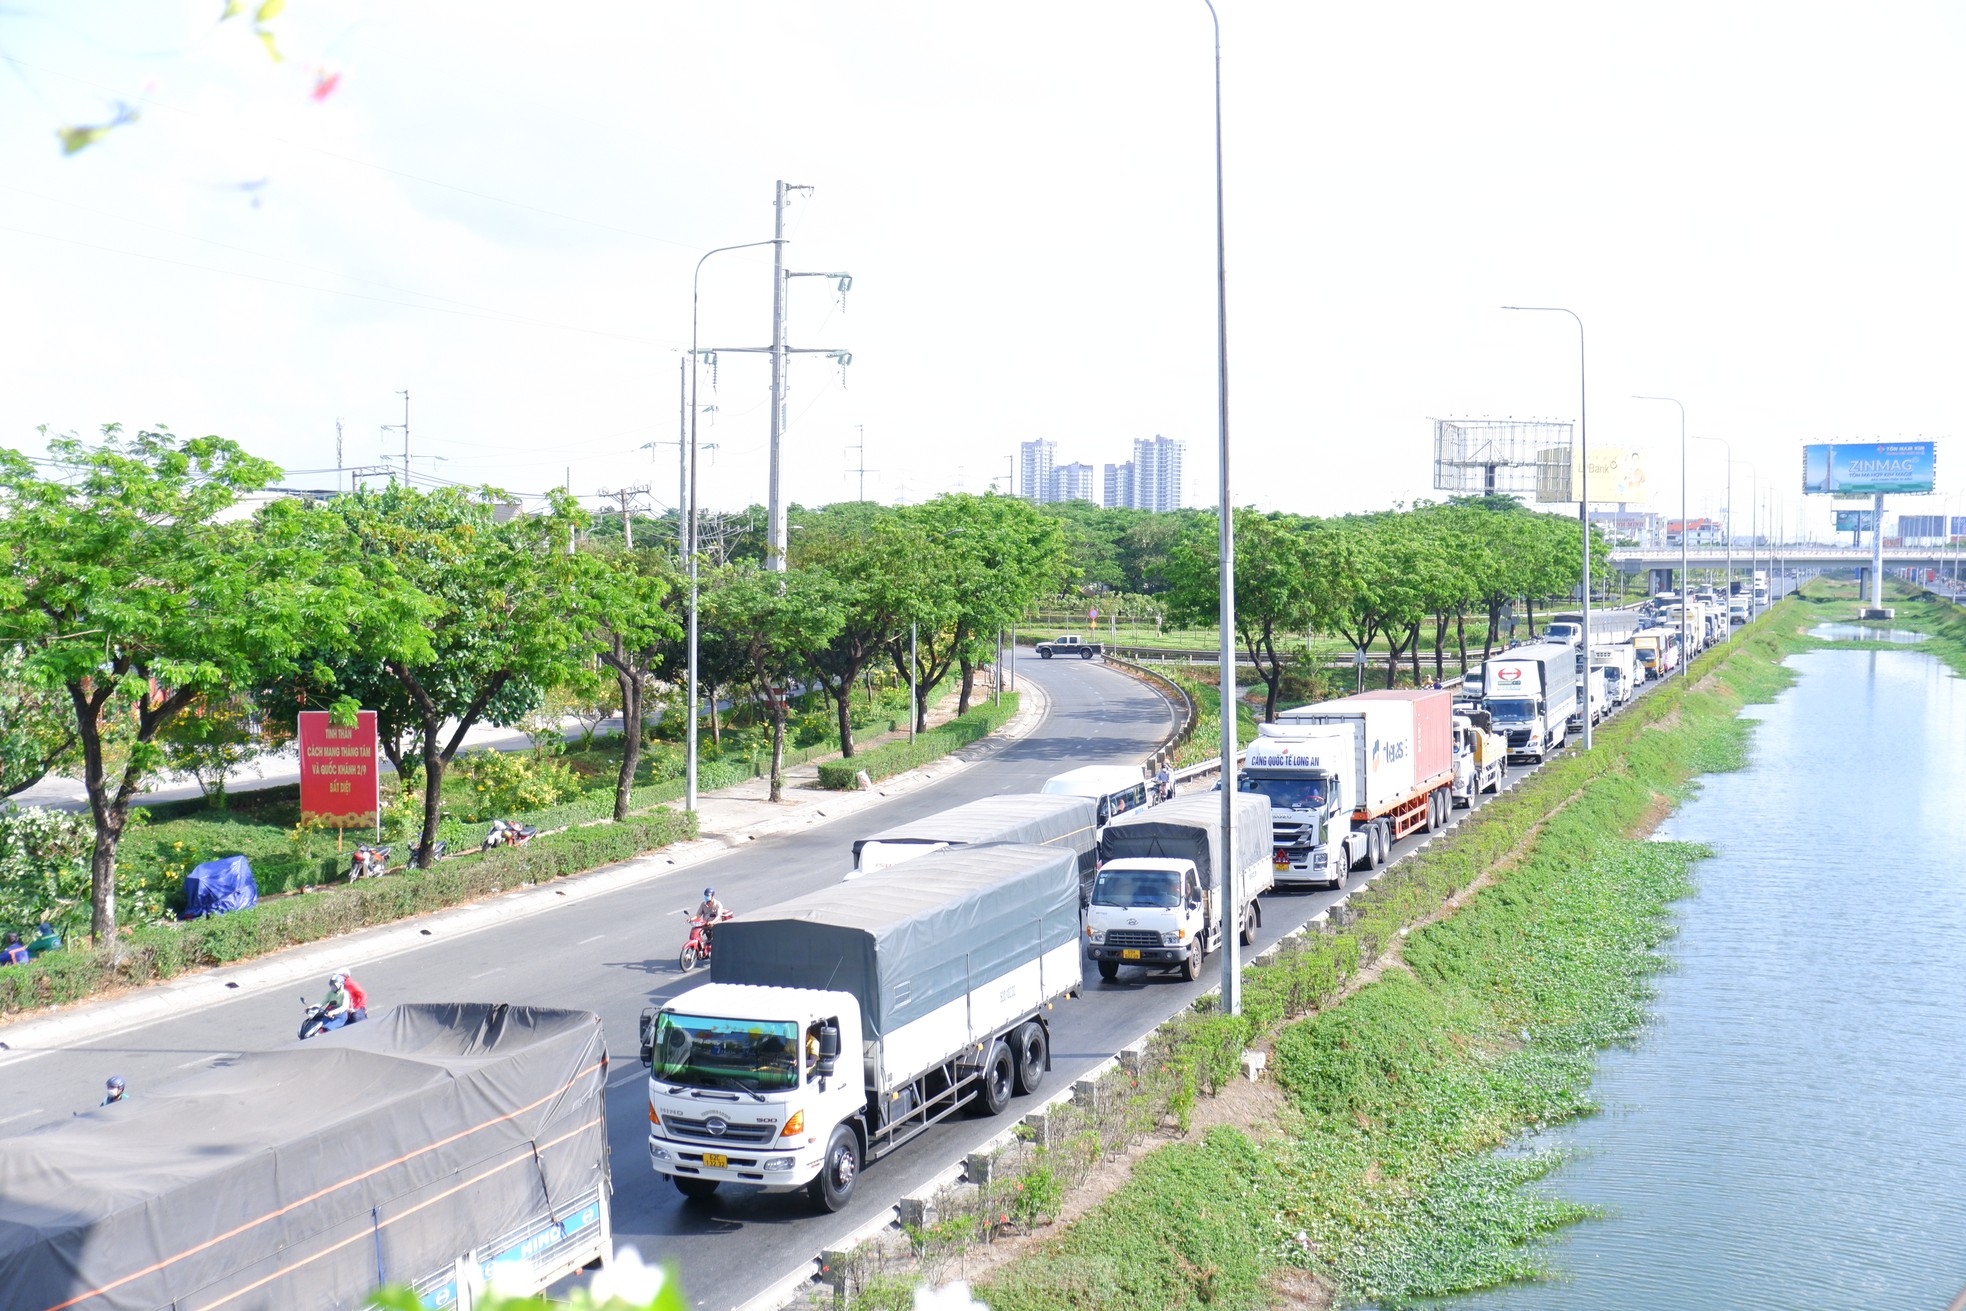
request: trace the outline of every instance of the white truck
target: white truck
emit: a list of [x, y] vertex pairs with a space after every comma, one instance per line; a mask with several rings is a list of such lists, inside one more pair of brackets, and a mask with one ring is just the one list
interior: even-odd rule
[[1627, 704], [1636, 696], [1638, 686], [1644, 676], [1644, 670], [1638, 661], [1636, 648], [1627, 641], [1616, 645], [1593, 646], [1590, 655], [1590, 668], [1603, 670], [1613, 705], [1617, 708]]
[[1339, 889], [1350, 872], [1385, 865], [1393, 844], [1413, 832], [1444, 827], [1450, 819], [1453, 773], [1451, 725], [1452, 694], [1443, 688], [1369, 692], [1283, 711], [1273, 723], [1260, 725], [1237, 780], [1237, 790], [1265, 795], [1272, 808], [1275, 877], [1279, 884], [1318, 884]]
[[833, 1212], [847, 1205], [862, 1167], [967, 1107], [995, 1116], [1016, 1093], [1036, 1090], [1050, 1066], [1049, 1010], [1081, 987], [1079, 881], [1074, 852], [1005, 843], [945, 851], [726, 922], [718, 929], [710, 983], [682, 992], [641, 1014], [641, 1059], [648, 1068], [648, 1146], [652, 1167], [689, 1199], [708, 1199], [724, 1182], [807, 1192], [816, 1207]]
[[1662, 622], [1659, 626], [1642, 630], [1633, 636], [1633, 646], [1636, 657], [1649, 679], [1662, 678], [1678, 669], [1681, 658], [1680, 630], [1675, 623], [1669, 627]]
[[1499, 792], [1506, 777], [1507, 740], [1504, 736], [1493, 731], [1491, 717], [1484, 708], [1455, 713], [1452, 720], [1453, 730], [1454, 779], [1451, 792], [1453, 806], [1460, 808], [1472, 806], [1474, 796]]
[[1582, 732], [1586, 713], [1592, 726], [1598, 723], [1614, 708], [1606, 671], [1602, 666], [1594, 665], [1579, 674], [1580, 683], [1575, 706], [1566, 727]]
[[1098, 803], [1082, 795], [1038, 793], [999, 793], [884, 829], [852, 843], [853, 870], [845, 876], [850, 880], [948, 849], [994, 843], [1022, 843], [1070, 850], [1078, 857], [1082, 902], [1089, 897], [1097, 862]]
[[1037, 643], [1035, 648], [1041, 659], [1050, 659], [1056, 656], [1075, 656], [1088, 660], [1104, 654], [1103, 644], [1093, 639], [1085, 638], [1077, 634], [1066, 634], [1044, 642]]
[[1204, 957], [1224, 943], [1224, 933], [1238, 932], [1244, 944], [1252, 943], [1261, 919], [1257, 896], [1273, 887], [1270, 807], [1265, 798], [1240, 794], [1231, 798], [1231, 836], [1225, 850], [1221, 832], [1221, 794], [1211, 793], [1176, 799], [1155, 808], [1118, 817], [1108, 826], [1101, 843], [1101, 866], [1086, 915], [1086, 955], [1095, 962], [1102, 980], [1113, 981], [1123, 965], [1179, 970], [1189, 982], [1200, 978]]
[[1540, 762], [1567, 742], [1568, 721], [1578, 706], [1577, 652], [1568, 645], [1541, 643], [1514, 648], [1488, 660], [1484, 668], [1486, 692], [1484, 702], [1496, 725], [1508, 738], [1511, 760]]

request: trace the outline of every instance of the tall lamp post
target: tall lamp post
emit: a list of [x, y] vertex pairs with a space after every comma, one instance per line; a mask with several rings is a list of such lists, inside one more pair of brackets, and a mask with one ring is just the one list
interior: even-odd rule
[[[1721, 444], [1726, 452], [1725, 549], [1726, 602], [1727, 638], [1732, 639], [1732, 605], [1733, 589], [1732, 542], [1734, 534], [1734, 522], [1732, 516], [1731, 485], [1731, 470], [1734, 462], [1731, 456], [1731, 444], [1723, 438], [1694, 435], [1691, 439], [1707, 441]], [[1752, 604], [1752, 589], [1750, 585], [1750, 607]]]
[[714, 248], [699, 258], [693, 273], [688, 437], [688, 471], [686, 504], [682, 507], [684, 552], [688, 582], [687, 649], [686, 811], [694, 814], [698, 803], [699, 605], [699, 570], [696, 546], [696, 523], [698, 455], [698, 312], [700, 301], [700, 276], [703, 264], [713, 255], [739, 249], [781, 245], [782, 237]]
[[1576, 322], [1579, 335], [1579, 384], [1580, 390], [1578, 432], [1580, 481], [1579, 494], [1579, 513], [1582, 543], [1582, 571], [1581, 648], [1584, 664], [1583, 750], [1590, 751], [1593, 746], [1592, 719], [1589, 703], [1589, 664], [1591, 648], [1591, 606], [1592, 592], [1588, 473], [1589, 468], [1586, 417], [1586, 396], [1587, 390], [1584, 324], [1575, 311], [1563, 307], [1503, 306], [1505, 310], [1533, 312], [1554, 312], [1567, 314]]
[[1681, 671], [1683, 677], [1690, 675], [1689, 622], [1689, 603], [1690, 581], [1689, 550], [1690, 528], [1687, 511], [1687, 445], [1685, 407], [1676, 398], [1660, 396], [1634, 396], [1633, 399], [1669, 402], [1678, 407], [1680, 414], [1680, 423], [1682, 466], [1681, 491], [1681, 564], [1679, 594], [1681, 617]]
[[[1204, 0], [1211, 17], [1214, 41], [1214, 139], [1218, 339], [1218, 544], [1220, 567], [1218, 606], [1220, 617], [1220, 754], [1222, 850], [1232, 852], [1232, 810], [1236, 795], [1236, 751], [1238, 747], [1234, 634], [1234, 536], [1230, 487], [1229, 407], [1221, 89], [1221, 45], [1219, 16], [1211, 0]], [[1221, 1002], [1225, 1014], [1241, 1013], [1240, 936], [1233, 924], [1224, 925]], [[1224, 907], [1240, 906], [1239, 873], [1232, 862], [1224, 870]], [[1226, 911], [1233, 920], [1235, 910]]]

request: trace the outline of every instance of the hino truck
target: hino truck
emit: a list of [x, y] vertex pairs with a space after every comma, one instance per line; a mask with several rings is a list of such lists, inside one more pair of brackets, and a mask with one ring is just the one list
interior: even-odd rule
[[1451, 728], [1452, 695], [1445, 689], [1375, 691], [1286, 710], [1249, 745], [1237, 790], [1265, 795], [1272, 806], [1273, 860], [1277, 883], [1342, 887], [1349, 872], [1385, 865], [1394, 842], [1414, 832], [1442, 827], [1450, 820], [1453, 771]]
[[1101, 843], [1101, 866], [1086, 915], [1086, 952], [1106, 982], [1117, 978], [1122, 965], [1178, 970], [1189, 982], [1200, 978], [1204, 957], [1222, 945], [1228, 932], [1238, 933], [1244, 945], [1252, 943], [1261, 920], [1257, 896], [1273, 887], [1270, 805], [1264, 797], [1239, 794], [1231, 798], [1231, 836], [1225, 849], [1221, 831], [1222, 796], [1215, 792], [1176, 799], [1155, 808], [1118, 817], [1108, 826]]
[[1474, 796], [1499, 792], [1506, 775], [1507, 742], [1504, 736], [1493, 731], [1491, 717], [1484, 708], [1455, 713], [1452, 720], [1453, 732], [1454, 779], [1451, 793], [1453, 806], [1465, 808], [1472, 805]]
[[609, 1058], [600, 1020], [590, 1012], [476, 1003], [401, 1005], [331, 1034], [267, 1051], [252, 1051], [109, 1106], [0, 1140], [0, 1284], [7, 1307], [20, 1309], [287, 1308], [357, 1311], [383, 1285], [410, 1286], [425, 1306], [470, 1310], [488, 1286], [537, 1292], [612, 1254], [608, 1142], [604, 1118]]
[[1078, 992], [1082, 979], [1077, 857], [1072, 851], [1018, 844], [994, 844], [944, 851], [727, 922], [718, 928], [710, 983], [680, 993], [641, 1014], [639, 1053], [648, 1070], [648, 1147], [652, 1168], [690, 1199], [708, 1199], [724, 1183], [806, 1191], [816, 1207], [835, 1212], [848, 1204], [862, 1167], [968, 1107], [990, 1116], [1004, 1111], [1014, 1093], [1036, 1091], [1050, 1065], [1049, 1013], [1058, 999]]
[[1498, 729], [1508, 738], [1511, 761], [1539, 763], [1566, 743], [1568, 721], [1577, 710], [1579, 694], [1576, 651], [1566, 644], [1540, 643], [1514, 648], [1488, 660], [1485, 665], [1486, 705]]
[[852, 844], [853, 870], [846, 878], [853, 879], [951, 848], [994, 843], [1020, 843], [1055, 847], [1073, 852], [1079, 863], [1082, 905], [1089, 896], [1097, 862], [1098, 802], [1085, 796], [1036, 793], [1004, 793], [970, 802], [883, 830]]

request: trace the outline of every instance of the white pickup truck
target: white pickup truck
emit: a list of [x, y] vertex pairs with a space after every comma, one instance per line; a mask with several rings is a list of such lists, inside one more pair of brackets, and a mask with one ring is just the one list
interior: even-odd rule
[[1041, 658], [1049, 659], [1056, 655], [1074, 655], [1087, 660], [1104, 654], [1103, 643], [1083, 638], [1075, 633], [1057, 637], [1047, 642], [1038, 643], [1035, 649]]

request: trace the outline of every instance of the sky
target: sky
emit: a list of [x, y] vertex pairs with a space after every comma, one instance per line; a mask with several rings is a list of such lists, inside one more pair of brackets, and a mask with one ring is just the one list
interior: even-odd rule
[[[583, 496], [646, 483], [654, 510], [675, 505], [694, 274], [706, 250], [772, 238], [776, 182], [800, 184], [785, 213], [787, 268], [852, 276], [789, 281], [790, 365], [783, 475], [789, 501], [909, 500], [1008, 485], [1019, 441], [1051, 437], [1062, 461], [1117, 462], [1154, 434], [1185, 441], [1189, 503], [1215, 503], [1218, 427], [1212, 32], [1201, 0], [649, 4], [291, 0], [264, 24], [281, 60], [220, 0], [15, 0], [0, 11], [0, 444], [39, 452], [39, 428], [90, 435], [106, 422], [227, 436], [284, 466], [288, 486], [334, 486], [339, 464], [401, 467], [407, 390], [412, 476], [535, 494], [564, 483]], [[1804, 442], [1937, 439], [1940, 492], [1966, 515], [1958, 361], [1966, 355], [1956, 173], [1966, 153], [1966, 7], [1955, 4], [1342, 5], [1221, 0], [1231, 499], [1264, 509], [1329, 515], [1433, 498], [1433, 419], [1576, 419], [1580, 394], [1578, 323], [1501, 305], [1565, 306], [1583, 320], [1588, 440], [1641, 453], [1659, 511], [1679, 513], [1680, 431], [1679, 402], [1691, 441], [1685, 498], [1693, 515], [1721, 511], [1729, 464], [1741, 532], [1757, 497], [1792, 530], [1828, 537], [1831, 501], [1799, 494]], [[766, 499], [770, 366], [771, 307], [770, 247], [719, 253], [701, 264], [695, 341], [724, 351], [698, 383], [703, 503], [732, 510]], [[139, 117], [65, 157], [56, 130], [111, 121], [122, 104]], [[1893, 499], [1890, 509], [1937, 513], [1943, 497]]]

